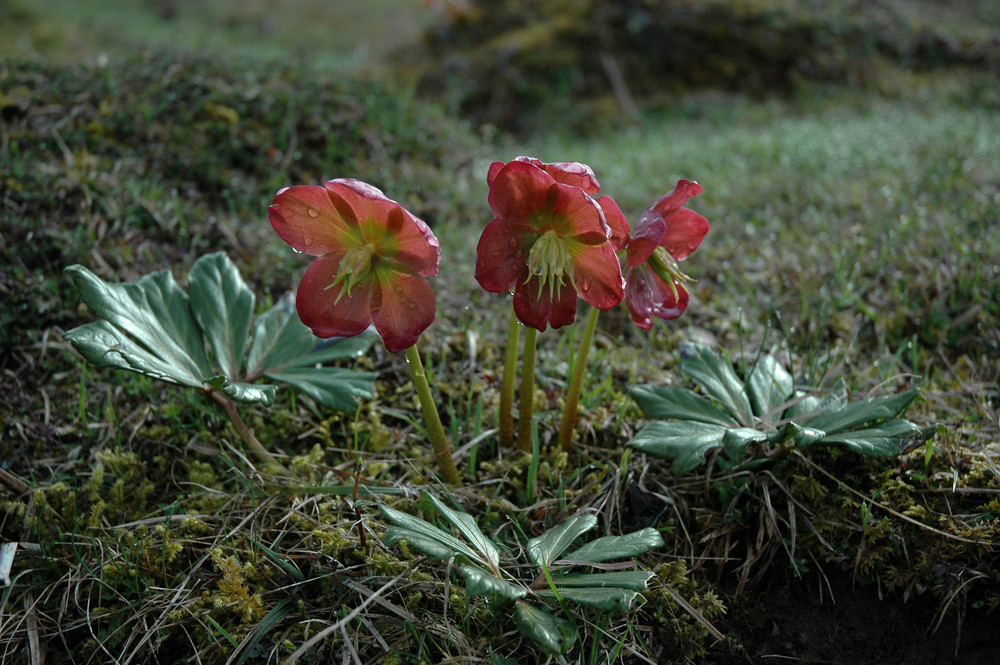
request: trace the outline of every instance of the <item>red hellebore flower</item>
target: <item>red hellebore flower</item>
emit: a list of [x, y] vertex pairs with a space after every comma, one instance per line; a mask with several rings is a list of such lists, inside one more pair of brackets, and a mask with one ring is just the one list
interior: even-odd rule
[[336, 179], [319, 186], [296, 186], [279, 190], [269, 208], [270, 221], [277, 234], [296, 250], [317, 257], [306, 271], [297, 289], [296, 306], [300, 319], [319, 337], [350, 336], [358, 334], [374, 324], [389, 351], [398, 352], [413, 345], [435, 317], [434, 293], [425, 278], [437, 274], [440, 257], [439, 243], [429, 227], [375, 187], [354, 179]]
[[633, 319], [639, 328], [651, 329], [654, 316], [667, 320], [679, 317], [686, 308], [690, 296], [681, 282], [694, 281], [679, 270], [678, 263], [691, 254], [700, 244], [710, 228], [708, 221], [702, 216], [682, 206], [692, 197], [702, 192], [702, 187], [694, 181], [680, 180], [674, 190], [657, 201], [644, 212], [633, 229], [627, 246], [625, 299]]
[[608, 309], [621, 301], [624, 295], [620, 266], [611, 239], [615, 234], [608, 222], [607, 209], [625, 219], [612, 200], [606, 209], [586, 192], [600, 189], [588, 166], [576, 163], [543, 164], [537, 160], [521, 157], [506, 164], [494, 163], [487, 178], [490, 187], [489, 201], [495, 218], [484, 229], [477, 248], [476, 278], [484, 289], [493, 292], [514, 292], [513, 307], [520, 321], [540, 331], [549, 325], [556, 329], [575, 320], [577, 296], [599, 309]]
[[[519, 156], [513, 160], [532, 164], [548, 173], [556, 182], [577, 187], [596, 200], [605, 216], [606, 221], [612, 232], [610, 240], [615, 251], [621, 251], [626, 245], [629, 235], [629, 223], [612, 197], [605, 195], [597, 197], [600, 187], [592, 169], [588, 165], [577, 162], [564, 162], [544, 163], [533, 157]], [[491, 164], [487, 177], [487, 184], [492, 188], [496, 176], [506, 164], [498, 161]]]

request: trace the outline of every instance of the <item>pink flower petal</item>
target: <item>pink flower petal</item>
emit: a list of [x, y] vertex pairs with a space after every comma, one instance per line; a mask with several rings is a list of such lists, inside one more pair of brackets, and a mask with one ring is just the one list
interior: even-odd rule
[[335, 207], [327, 191], [321, 186], [296, 186], [282, 189], [278, 192], [268, 210], [270, 222], [279, 236], [295, 249], [313, 256], [320, 256], [336, 249], [342, 248], [357, 224], [357, 218], [352, 215], [347, 219]]
[[697, 249], [710, 229], [710, 225], [705, 217], [687, 208], [681, 208], [665, 219], [666, 229], [660, 244], [678, 261], [685, 259]]
[[617, 254], [609, 243], [596, 246], [584, 246], [573, 252], [574, 274], [579, 297], [589, 304], [601, 310], [606, 310], [620, 303], [624, 296], [624, 283]]
[[678, 296], [676, 299], [670, 287], [646, 266], [644, 265], [626, 271], [625, 300], [634, 322], [638, 327], [649, 330], [652, 326], [654, 316], [666, 320], [675, 319], [685, 311], [690, 296], [687, 291], [681, 284], [676, 284]]
[[371, 311], [371, 279], [354, 285], [349, 296], [345, 296], [334, 304], [341, 290], [340, 286], [329, 288], [337, 274], [344, 252], [334, 252], [317, 258], [307, 269], [298, 287], [296, 297], [296, 308], [300, 318], [305, 325], [312, 329], [315, 335], [325, 338], [337, 336], [353, 336], [367, 329], [372, 322]]
[[542, 168], [558, 182], [580, 188], [584, 193], [593, 196], [599, 192], [600, 186], [593, 171], [588, 165], [577, 162], [554, 162], [556, 163], [541, 164], [540, 168]]
[[606, 244], [612, 235], [612, 231], [607, 222], [601, 208], [595, 200], [578, 188], [557, 183], [558, 196], [549, 195], [552, 205], [548, 223], [536, 225], [539, 231], [553, 229], [562, 236], [584, 244], [593, 245]]
[[427, 224], [411, 214], [395, 201], [387, 197], [377, 188], [358, 180], [346, 178], [328, 181], [325, 185], [334, 204], [353, 211], [358, 221], [361, 235], [359, 242], [376, 242], [385, 253], [385, 257], [402, 263], [423, 276], [437, 275], [441, 256], [439, 243]]
[[626, 264], [628, 268], [635, 268], [646, 262], [659, 245], [666, 230], [666, 224], [661, 215], [652, 209], [647, 209], [641, 216], [631, 231], [631, 236], [627, 245]]
[[576, 291], [568, 284], [563, 285], [557, 294], [550, 295], [549, 287], [540, 288], [540, 281], [537, 276], [532, 276], [528, 281], [517, 285], [513, 300], [513, 307], [516, 315], [521, 322], [543, 332], [547, 325], [557, 328], [570, 324], [575, 320], [577, 295]]
[[418, 275], [399, 272], [395, 272], [379, 280], [373, 291], [371, 306], [372, 317], [376, 328], [382, 338], [387, 350], [397, 352], [407, 349], [416, 343], [420, 335], [435, 319], [435, 304], [433, 291], [425, 278]]
[[386, 241], [399, 253], [389, 257], [407, 266], [417, 273], [425, 277], [433, 276], [438, 274], [441, 257], [440, 243], [428, 225], [408, 212], [399, 205], [396, 212], [391, 213], [387, 225], [390, 231], [390, 238]]
[[612, 233], [610, 241], [615, 252], [621, 251], [627, 244], [629, 240], [630, 228], [628, 221], [618, 205], [610, 196], [605, 195], [600, 197], [596, 200], [603, 212], [607, 223]]
[[656, 210], [660, 215], [666, 219], [671, 213], [681, 208], [691, 198], [701, 193], [703, 188], [695, 181], [682, 180], [679, 180], [673, 191], [665, 195], [655, 202], [650, 208]]
[[[511, 161], [528, 163], [548, 173], [555, 181], [580, 188], [589, 195], [594, 195], [600, 190], [600, 186], [591, 168], [584, 164], [577, 162], [565, 162], [545, 163], [534, 157], [520, 156]], [[499, 172], [506, 164], [502, 162], [493, 162], [490, 167], [487, 176], [487, 184], [492, 188], [494, 180]]]
[[485, 290], [496, 293], [503, 293], [513, 290], [517, 284], [524, 281], [527, 276], [527, 258], [531, 247], [539, 234], [529, 227], [507, 223], [502, 220], [494, 220], [485, 227], [478, 244], [475, 274], [476, 279]]
[[488, 170], [487, 179], [487, 183], [488, 187], [492, 188], [495, 179], [497, 175], [507, 163], [502, 161], [494, 161], [490, 166]]
[[501, 168], [492, 182], [488, 197], [489, 204], [496, 218], [527, 224], [538, 212], [548, 207], [548, 190], [556, 182], [542, 170], [526, 162], [512, 161]]

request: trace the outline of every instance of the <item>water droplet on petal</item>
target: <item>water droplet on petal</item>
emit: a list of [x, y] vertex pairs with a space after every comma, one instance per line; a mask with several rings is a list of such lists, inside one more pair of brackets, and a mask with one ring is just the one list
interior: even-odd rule
[[318, 218], [319, 216], [319, 211], [311, 207], [306, 207], [306, 211], [309, 216], [313, 218]]
[[302, 254], [303, 252], [303, 251], [294, 247], [292, 247], [293, 252], [298, 254]]

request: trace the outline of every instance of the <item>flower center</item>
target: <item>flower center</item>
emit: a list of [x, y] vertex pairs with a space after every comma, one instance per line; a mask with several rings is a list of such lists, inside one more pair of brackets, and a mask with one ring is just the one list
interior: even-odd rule
[[349, 249], [342, 258], [338, 267], [338, 271], [332, 283], [326, 287], [327, 290], [341, 285], [341, 290], [336, 299], [334, 304], [338, 303], [344, 296], [351, 297], [351, 291], [354, 286], [368, 278], [372, 270], [373, 257], [376, 252], [375, 243], [368, 243], [360, 247]]
[[671, 289], [676, 301], [679, 296], [677, 289], [677, 284], [684, 282], [694, 282], [695, 280], [684, 273], [680, 270], [677, 260], [663, 247], [657, 247], [647, 261], [647, 264], [653, 272], [665, 282]]
[[554, 230], [549, 230], [536, 240], [530, 249], [527, 264], [529, 274], [526, 282], [536, 275], [539, 279], [539, 296], [548, 284], [549, 299], [558, 299], [561, 289], [564, 284], [564, 278], [568, 277], [571, 284], [575, 287], [575, 280], [573, 272], [574, 264], [571, 254], [564, 240]]

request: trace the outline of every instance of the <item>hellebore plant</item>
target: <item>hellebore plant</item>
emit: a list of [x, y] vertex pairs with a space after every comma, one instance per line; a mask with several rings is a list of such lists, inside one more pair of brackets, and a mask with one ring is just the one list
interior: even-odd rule
[[[589, 166], [575, 162], [544, 163], [531, 157], [519, 157], [509, 163], [495, 162], [488, 171], [489, 202], [495, 218], [484, 228], [477, 250], [476, 278], [487, 292], [513, 292], [513, 311], [509, 328], [500, 406], [499, 439], [509, 446], [513, 439], [512, 403], [519, 331], [517, 320], [527, 326], [522, 369], [519, 408], [518, 448], [530, 451], [536, 332], [574, 322], [578, 297], [592, 306], [570, 375], [559, 435], [560, 449], [570, 449], [583, 378], [600, 310], [607, 310], [625, 299], [638, 327], [650, 329], [653, 315], [665, 319], [677, 318], [684, 311], [689, 297], [681, 282], [691, 281], [677, 266], [699, 245], [710, 227], [706, 219], [682, 206], [702, 189], [697, 183], [681, 180], [674, 191], [655, 202], [641, 217], [633, 231], [615, 201], [606, 195], [595, 198], [601, 187]], [[617, 252], [626, 249], [627, 273], [623, 281]]]
[[[443, 481], [454, 484], [461, 481], [415, 343], [435, 318], [434, 292], [427, 279], [439, 273], [440, 246], [429, 226], [369, 184], [345, 177], [319, 185], [281, 188], [269, 209], [270, 224], [295, 251], [315, 257], [300, 281], [294, 301], [296, 321], [286, 300], [259, 318], [250, 337], [254, 298], [234, 266], [222, 253], [199, 258], [189, 275], [190, 297], [179, 289], [168, 272], [154, 273], [133, 284], [108, 285], [80, 265], [69, 268], [84, 301], [106, 320], [68, 331], [67, 338], [92, 363], [131, 370], [201, 390], [220, 403], [250, 445], [263, 456], [267, 452], [240, 420], [232, 401], [272, 403], [275, 386], [253, 384], [260, 376], [294, 385], [328, 407], [350, 409], [358, 396], [371, 396], [371, 375], [320, 366], [323, 362], [368, 350], [371, 342], [319, 346], [306, 330], [321, 338], [348, 338], [375, 328], [390, 353], [404, 351]], [[513, 294], [499, 413], [499, 441], [513, 445], [513, 399], [521, 322], [526, 327], [519, 398], [517, 443], [520, 450], [531, 451], [536, 333], [574, 322], [578, 299], [592, 306], [571, 372], [558, 438], [564, 451], [571, 443], [584, 372], [599, 313], [625, 300], [638, 327], [649, 329], [653, 316], [669, 320], [682, 314], [689, 298], [678, 263], [697, 248], [710, 227], [704, 218], [682, 206], [702, 188], [684, 180], [642, 214], [633, 230], [613, 198], [603, 194], [591, 167], [577, 162], [544, 163], [528, 156], [491, 164], [487, 177], [493, 220], [485, 226], [477, 247], [476, 278], [486, 291]], [[218, 372], [206, 354], [206, 345], [216, 354]], [[626, 252], [625, 279], [617, 254]]]
[[439, 243], [429, 227], [375, 187], [354, 179], [335, 179], [322, 186], [296, 186], [279, 190], [269, 210], [270, 221], [277, 234], [297, 251], [317, 257], [310, 265], [297, 288], [296, 305], [300, 319], [319, 337], [348, 336], [359, 334], [373, 325], [390, 352], [404, 351], [443, 479], [449, 483], [461, 482], [424, 372], [416, 342], [435, 317], [434, 294], [426, 278], [437, 274], [441, 256]]
[[[524, 451], [530, 450], [536, 333], [550, 325], [557, 329], [574, 321], [578, 297], [598, 309], [610, 309], [624, 298], [624, 284], [612, 237], [625, 238], [628, 224], [615, 203], [606, 196], [601, 204], [590, 196], [600, 188], [590, 168], [575, 162], [547, 164], [523, 156], [508, 163], [495, 162], [488, 173], [489, 203], [495, 217], [482, 232], [477, 248], [476, 279], [485, 290], [498, 293], [513, 292], [513, 315], [528, 327], [525, 340], [519, 407], [518, 447]], [[517, 328], [512, 317], [501, 398], [500, 443], [509, 445], [512, 437], [512, 359], [516, 358]], [[617, 226], [617, 235], [608, 222], [609, 216]]]
[[64, 336], [86, 359], [98, 366], [122, 369], [200, 391], [221, 406], [245, 442], [264, 459], [270, 456], [239, 415], [233, 402], [271, 404], [275, 398], [277, 385], [257, 383], [261, 379], [292, 385], [326, 407], [346, 411], [356, 411], [358, 399], [374, 397], [373, 373], [320, 365], [333, 360], [355, 358], [367, 352], [376, 339], [370, 334], [348, 340], [338, 339], [320, 343], [298, 319], [289, 301], [284, 299], [253, 321], [255, 297], [228, 256], [220, 252], [198, 258], [188, 276], [188, 293], [178, 285], [169, 271], [154, 272], [133, 283], [109, 284], [79, 264], [66, 268], [84, 303], [102, 319], [67, 331]]
[[[676, 319], [687, 307], [688, 294], [681, 282], [693, 280], [678, 269], [678, 262], [686, 258], [699, 246], [710, 228], [708, 221], [702, 216], [682, 206], [692, 197], [703, 191], [696, 182], [681, 180], [672, 192], [662, 197], [642, 214], [634, 228], [630, 230], [626, 221], [626, 247], [625, 300], [636, 326], [647, 330], [652, 327], [653, 316], [666, 320]], [[599, 313], [595, 308], [589, 312], [586, 326], [571, 373], [558, 438], [561, 450], [568, 451], [571, 445], [584, 372]]]
[[[527, 542], [523, 551], [535, 569], [531, 580], [523, 580], [519, 574], [525, 567], [510, 565], [508, 552], [512, 550], [495, 542], [484, 534], [470, 514], [449, 508], [432, 494], [424, 493], [419, 505], [439, 514], [450, 528], [444, 529], [424, 520], [383, 505], [379, 507], [382, 515], [391, 525], [383, 538], [387, 546], [405, 540], [412, 549], [438, 559], [455, 559], [469, 596], [489, 595], [501, 602], [513, 604], [513, 617], [519, 632], [539, 643], [549, 653], [562, 654], [571, 649], [579, 634], [575, 624], [544, 609], [546, 600], [562, 605], [567, 601], [609, 612], [629, 610], [654, 576], [652, 572], [640, 570], [621, 570], [624, 564], [606, 564], [617, 559], [630, 559], [664, 544], [659, 532], [650, 527], [624, 535], [598, 538], [567, 552], [574, 541], [598, 525], [593, 514], [578, 514]], [[583, 572], [610, 568], [612, 572]]]
[[681, 370], [700, 385], [704, 394], [676, 387], [634, 386], [628, 390], [647, 416], [654, 419], [625, 445], [653, 456], [671, 460], [674, 474], [681, 475], [705, 463], [707, 452], [719, 448], [724, 455], [717, 463], [726, 468], [736, 465], [752, 466], [785, 458], [793, 452], [819, 445], [835, 445], [869, 457], [891, 457], [922, 443], [939, 430], [937, 426], [922, 428], [900, 416], [918, 395], [917, 389], [850, 402], [843, 384], [823, 394], [805, 392], [797, 388], [790, 372], [770, 355], [762, 353], [741, 377], [725, 357], [699, 345], [681, 344]]

